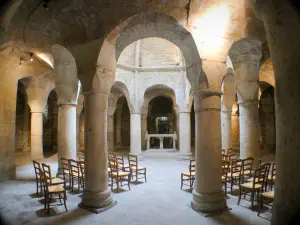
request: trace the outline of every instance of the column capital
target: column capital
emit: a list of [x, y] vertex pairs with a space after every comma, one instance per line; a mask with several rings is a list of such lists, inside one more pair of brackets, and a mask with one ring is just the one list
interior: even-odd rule
[[221, 108], [221, 97], [222, 93], [221, 92], [206, 90], [199, 90], [193, 92], [194, 98], [194, 106], [195, 112], [213, 111], [217, 111], [220, 112]]

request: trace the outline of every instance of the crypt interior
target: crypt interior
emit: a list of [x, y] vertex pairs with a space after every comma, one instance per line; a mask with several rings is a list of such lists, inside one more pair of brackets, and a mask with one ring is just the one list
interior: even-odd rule
[[298, 224], [300, 211], [300, 138], [300, 65], [300, 4], [293, 0], [111, 0], [104, 1], [40, 0], [4, 0], [0, 5], [0, 193], [0, 224], [41, 224], [54, 225], [79, 224], [136, 225], [147, 224], [268, 225], [283, 225]]

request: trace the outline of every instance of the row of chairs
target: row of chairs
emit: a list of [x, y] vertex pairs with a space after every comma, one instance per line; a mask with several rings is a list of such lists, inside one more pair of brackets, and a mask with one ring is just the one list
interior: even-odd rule
[[[50, 165], [44, 164], [45, 163], [40, 164], [40, 163], [34, 160], [33, 159], [33, 164], [35, 172], [36, 178], [37, 190], [37, 194], [38, 196], [39, 192], [40, 189], [40, 193], [44, 193], [45, 200], [44, 203], [44, 208], [47, 209], [48, 214], [50, 210], [50, 204], [51, 204], [53, 200], [57, 199], [61, 202], [59, 203], [64, 204], [66, 211], [68, 211], [66, 203], [67, 197], [65, 188], [65, 181], [61, 179], [53, 177], [52, 176], [51, 169]], [[60, 186], [64, 184], [64, 187]]]
[[[130, 191], [130, 183], [134, 180], [136, 184], [139, 180], [144, 179], [146, 183], [147, 182], [146, 169], [146, 167], [140, 166], [139, 165], [138, 157], [136, 155], [128, 154], [124, 155], [124, 154], [110, 152], [108, 156], [108, 172], [110, 184], [112, 190], [113, 190], [115, 185], [117, 189], [117, 192], [119, 192], [119, 186], [123, 187], [125, 181]], [[125, 164], [125, 158], [129, 159], [128, 160], [128, 164]]]

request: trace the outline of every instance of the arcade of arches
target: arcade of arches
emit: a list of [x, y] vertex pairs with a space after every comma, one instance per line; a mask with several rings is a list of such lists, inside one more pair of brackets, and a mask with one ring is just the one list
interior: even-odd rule
[[[0, 215], [15, 224], [99, 224], [175, 224], [236, 224], [270, 224], [269, 220], [259, 217], [250, 208], [237, 206], [237, 196], [229, 194], [226, 198], [222, 189], [222, 172], [221, 149], [232, 149], [242, 158], [254, 157], [254, 167], [259, 167], [259, 161], [267, 162], [275, 160], [277, 172], [272, 213], [268, 215], [272, 225], [293, 224], [300, 206], [300, 163], [300, 127], [300, 82], [298, 74], [300, 67], [300, 6], [294, 1], [271, 0], [237, 1], [189, 0], [119, 1], [23, 0], [5, 0], [0, 9], [0, 176], [0, 196], [6, 204], [0, 203]], [[68, 195], [67, 205], [71, 210], [65, 213], [57, 213], [58, 207], [54, 207], [54, 217], [46, 217], [43, 208], [31, 194], [35, 192], [35, 181], [32, 160], [50, 164], [54, 175], [61, 178], [63, 171], [59, 158], [76, 159], [80, 153], [84, 154], [85, 184], [82, 194]], [[147, 167], [148, 183], [134, 185], [130, 191], [112, 194], [108, 180], [108, 152], [137, 155], [141, 164]], [[180, 190], [180, 173], [188, 169], [189, 159], [195, 159], [196, 164], [194, 185], [192, 193]], [[99, 213], [99, 217], [85, 209]], [[214, 216], [203, 217], [203, 213]]]

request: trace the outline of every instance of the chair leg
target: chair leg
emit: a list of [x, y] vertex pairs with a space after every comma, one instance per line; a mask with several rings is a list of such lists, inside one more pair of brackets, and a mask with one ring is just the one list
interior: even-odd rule
[[130, 176], [128, 176], [128, 181], [127, 179], [128, 183], [129, 190], [131, 190], [130, 185]]
[[147, 182], [146, 173], [146, 168], [145, 171], [145, 182]]
[[119, 178], [117, 176], [117, 181], [116, 179], [117, 185], [117, 193], [119, 193]]
[[240, 187], [239, 194], [238, 202], [237, 205], [241, 204], [240, 203], [242, 192], [243, 188], [242, 190], [242, 187]]
[[78, 177], [78, 192], [80, 192], [81, 179], [82, 178]]
[[254, 190], [252, 190], [251, 193], [251, 209], [253, 212], [254, 202]]
[[68, 212], [67, 205], [66, 207], [66, 202], [67, 198], [66, 191], [64, 191], [64, 205], [67, 212]]
[[257, 214], [259, 217], [262, 207], [263, 209], [263, 197], [261, 194], [260, 196], [259, 200], [260, 199], [259, 203], [259, 207], [258, 214]]

